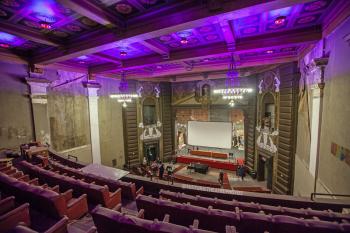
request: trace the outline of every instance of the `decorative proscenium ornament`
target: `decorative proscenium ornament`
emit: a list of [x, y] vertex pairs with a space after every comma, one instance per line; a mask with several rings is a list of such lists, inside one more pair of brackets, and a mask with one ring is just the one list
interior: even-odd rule
[[264, 92], [277, 92], [277, 94], [280, 90], [280, 79], [278, 73], [277, 73], [273, 71], [269, 71], [269, 72], [264, 73], [259, 82], [258, 89], [259, 87], [259, 94], [261, 94]]

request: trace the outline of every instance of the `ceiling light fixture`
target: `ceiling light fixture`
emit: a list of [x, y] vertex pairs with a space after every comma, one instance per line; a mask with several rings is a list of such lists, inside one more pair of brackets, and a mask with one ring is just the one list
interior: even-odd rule
[[274, 20], [275, 25], [283, 25], [284, 24], [286, 20], [286, 16], [278, 16], [275, 20], [275, 22]]
[[240, 85], [238, 77], [239, 77], [239, 72], [237, 71], [236, 64], [235, 62], [233, 53], [232, 53], [230, 62], [229, 67], [226, 78], [226, 88], [222, 89], [216, 89], [212, 92], [215, 94], [220, 94], [224, 100], [229, 100], [229, 104], [232, 108], [235, 104], [235, 100], [239, 100], [244, 98], [244, 94], [250, 93], [254, 90], [251, 88], [243, 87]]
[[125, 51], [120, 51], [120, 56], [126, 56], [127, 54], [127, 52]]
[[4, 48], [8, 48], [11, 46], [9, 44], [5, 43], [0, 43], [0, 47]]
[[122, 71], [121, 78], [119, 86], [119, 93], [110, 95], [110, 98], [116, 98], [119, 103], [122, 103], [123, 108], [127, 107], [127, 103], [131, 103], [133, 98], [138, 98], [139, 96], [138, 94], [129, 92], [128, 83], [126, 79], [125, 72], [126, 71]]
[[267, 50], [266, 52], [267, 54], [271, 54], [275, 52], [272, 50]]
[[47, 30], [51, 29], [51, 24], [45, 21], [40, 21], [39, 23], [41, 28], [43, 29], [47, 29]]
[[187, 44], [189, 42], [187, 38], [186, 37], [182, 37], [180, 41], [182, 45], [183, 44]]

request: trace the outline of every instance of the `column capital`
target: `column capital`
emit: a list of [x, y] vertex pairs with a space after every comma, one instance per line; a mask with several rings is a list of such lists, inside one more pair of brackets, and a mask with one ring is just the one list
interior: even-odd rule
[[47, 88], [50, 84], [51, 83], [49, 80], [42, 78], [26, 78], [26, 81], [29, 86], [30, 86], [31, 94], [32, 96], [39, 95], [47, 95]]
[[87, 88], [88, 92], [88, 96], [91, 97], [98, 97], [98, 95], [97, 91], [101, 88], [101, 84], [95, 81], [88, 80], [90, 81], [85, 81], [82, 83], [85, 88]]

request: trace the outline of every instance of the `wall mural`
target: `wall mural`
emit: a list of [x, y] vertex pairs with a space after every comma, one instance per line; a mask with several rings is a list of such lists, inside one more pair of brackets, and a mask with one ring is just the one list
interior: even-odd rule
[[341, 161], [345, 162], [349, 167], [350, 165], [350, 149], [344, 147], [337, 144], [333, 142], [331, 144], [331, 154], [336, 157]]

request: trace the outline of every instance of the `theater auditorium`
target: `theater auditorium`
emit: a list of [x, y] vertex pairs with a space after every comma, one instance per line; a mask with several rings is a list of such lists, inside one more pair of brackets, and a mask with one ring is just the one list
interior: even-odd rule
[[350, 233], [350, 0], [0, 0], [0, 233], [281, 233]]

